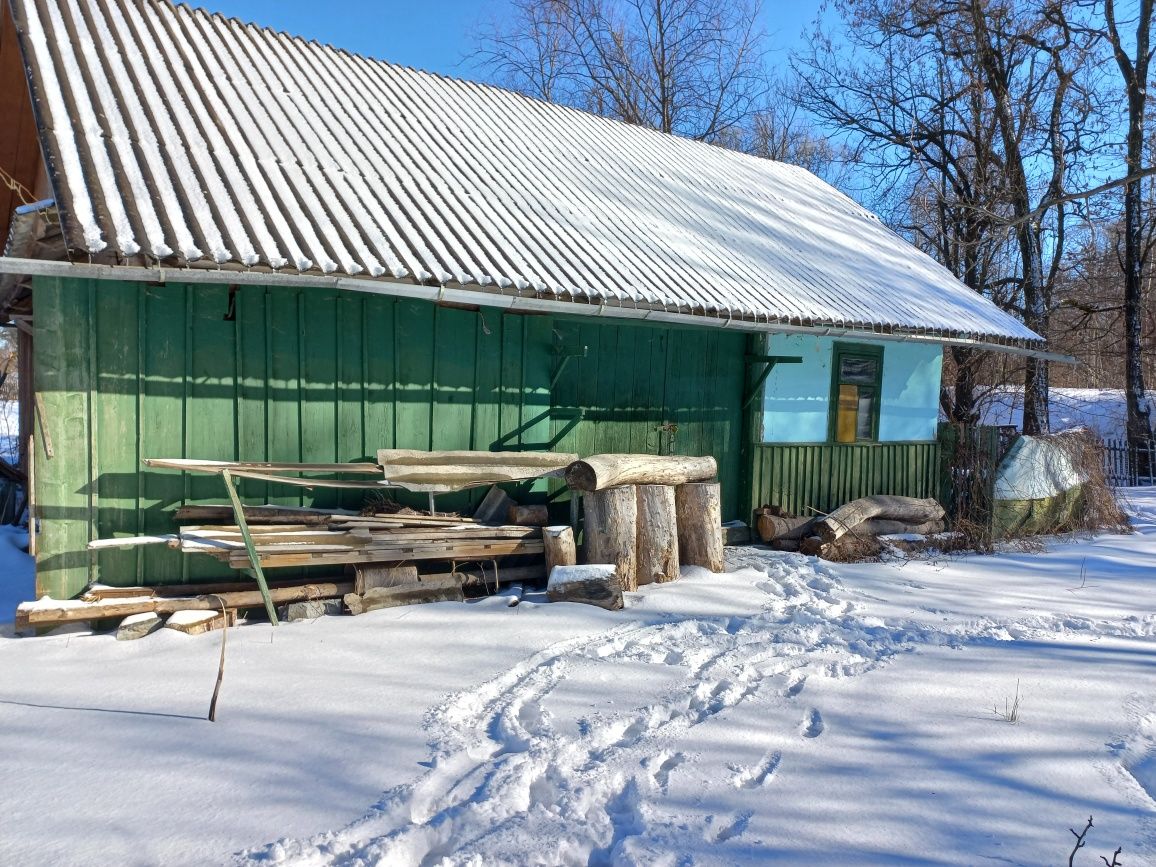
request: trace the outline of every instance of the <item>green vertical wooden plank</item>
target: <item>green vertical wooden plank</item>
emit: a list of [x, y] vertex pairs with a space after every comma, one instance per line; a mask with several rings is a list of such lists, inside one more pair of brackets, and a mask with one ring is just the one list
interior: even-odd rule
[[[35, 278], [33, 292], [35, 311], [35, 388], [45, 411], [34, 426], [36, 439], [35, 502], [41, 528], [37, 541], [37, 594], [68, 599], [80, 591], [89, 580], [89, 558], [86, 546], [91, 537], [91, 477], [88, 414], [90, 388], [87, 329], [73, 327], [76, 322], [86, 322], [89, 313], [87, 285], [78, 281], [49, 278]], [[50, 459], [45, 452], [45, 429], [55, 454]]]
[[[301, 389], [301, 360], [299, 356], [299, 324], [298, 289], [285, 289], [270, 293], [267, 310], [268, 336], [269, 399], [267, 412], [269, 460], [277, 462], [299, 462], [301, 458], [301, 424], [300, 411]], [[303, 501], [300, 490], [285, 486], [269, 485], [269, 502], [280, 505], [300, 505]], [[242, 486], [241, 493], [245, 494], [248, 490]]]
[[436, 343], [433, 366], [435, 389], [433, 406], [431, 448], [435, 450], [462, 450], [470, 448], [475, 394], [476, 344], [478, 317], [473, 311], [439, 307], [436, 311]]
[[373, 295], [364, 298], [364, 319], [361, 331], [361, 350], [365, 399], [365, 450], [368, 457], [376, 459], [377, 449], [396, 447], [395, 423], [397, 412], [398, 393], [396, 379], [397, 336], [395, 326], [395, 311], [397, 303], [395, 299]]
[[355, 293], [340, 293], [336, 299], [338, 315], [338, 362], [336, 386], [337, 414], [336, 452], [335, 459], [340, 462], [361, 461], [368, 457], [365, 443], [364, 428], [366, 401], [363, 335], [362, 323], [366, 314], [366, 296]]
[[[235, 296], [235, 312], [234, 331], [236, 344], [237, 408], [237, 459], [244, 461], [269, 461], [268, 422], [268, 406], [271, 396], [268, 363], [269, 351], [267, 321], [267, 305], [276, 302], [276, 297], [262, 287], [239, 287]], [[271, 486], [246, 479], [245, 490], [249, 502], [256, 503], [268, 502]]]
[[[185, 455], [190, 458], [217, 460], [234, 458], [236, 445], [236, 410], [237, 388], [236, 325], [225, 317], [230, 308], [228, 287], [223, 285], [197, 285], [189, 288], [190, 342], [191, 352], [185, 356], [189, 359], [185, 437]], [[216, 476], [190, 472], [185, 486], [190, 501], [219, 504], [224, 493]], [[185, 557], [186, 571], [190, 580], [218, 577], [229, 572], [221, 564], [208, 557]]]
[[[436, 450], [464, 450], [470, 448], [475, 392], [477, 314], [471, 311], [451, 308], [436, 308], [436, 344], [434, 350], [434, 400], [432, 409], [431, 449]], [[458, 511], [470, 506], [469, 493], [456, 492], [438, 496], [437, 501], [438, 508], [447, 511]]]
[[567, 393], [573, 393], [572, 408], [582, 408], [586, 417], [574, 428], [571, 442], [573, 451], [584, 457], [597, 452], [597, 431], [605, 416], [605, 407], [598, 401], [598, 370], [603, 358], [599, 339], [600, 331], [598, 326], [580, 322], [571, 333], [562, 328], [554, 329], [564, 335], [561, 350], [566, 353], [579, 352], [585, 347], [586, 356], [572, 358], [565, 367], [562, 376], [572, 382], [572, 390], [568, 383]]
[[551, 406], [550, 381], [553, 335], [553, 318], [542, 316], [529, 316], [526, 322], [526, 337], [523, 347], [523, 423], [526, 427], [524, 443], [527, 448], [543, 451], [549, 445], [551, 434], [550, 410]]
[[[137, 423], [138, 361], [138, 287], [133, 284], [107, 282], [89, 288], [91, 317], [89, 366], [95, 371], [91, 398], [94, 484], [96, 525], [93, 533], [98, 539], [141, 532], [138, 505], [139, 435]], [[95, 579], [116, 586], [132, 586], [137, 580], [137, 559], [141, 548], [103, 550], [96, 559]]]
[[413, 301], [399, 301], [395, 311], [395, 344], [397, 351], [395, 366], [397, 377], [396, 447], [428, 450], [431, 446], [431, 407], [433, 396], [435, 322], [433, 305], [427, 302]]
[[604, 325], [597, 329], [594, 405], [600, 410], [600, 418], [595, 428], [592, 447], [594, 453], [626, 452], [629, 446], [631, 421], [625, 412], [621, 374], [623, 369], [619, 353], [619, 345], [630, 342], [631, 333], [638, 330], [616, 325]]
[[522, 409], [523, 367], [522, 362], [526, 317], [505, 312], [502, 318], [501, 379], [499, 413], [500, 450], [516, 450], [522, 443], [521, 427]]
[[474, 351], [473, 414], [469, 448], [482, 451], [499, 450], [495, 446], [500, 433], [502, 354], [502, 328], [505, 320], [500, 311], [483, 307], [476, 318], [474, 340]]
[[[190, 336], [185, 324], [185, 287], [177, 284], [139, 286], [141, 327], [144, 346], [141, 355], [144, 367], [140, 383], [140, 450], [142, 458], [184, 457], [184, 406], [186, 345]], [[172, 532], [172, 510], [183, 502], [185, 486], [181, 473], [140, 468], [140, 507], [143, 514], [142, 533]], [[166, 547], [146, 546], [142, 551], [142, 576], [147, 583], [179, 583], [183, 576], [184, 556]]]
[[[311, 290], [300, 294], [300, 319], [298, 325], [298, 350], [301, 361], [300, 401], [301, 437], [300, 460], [304, 462], [334, 462], [338, 460], [338, 361], [339, 355], [338, 308], [335, 292]], [[331, 508], [341, 505], [341, 492], [331, 488], [315, 488], [305, 494], [306, 504], [322, 508]], [[351, 498], [359, 507], [363, 498], [356, 496]]]

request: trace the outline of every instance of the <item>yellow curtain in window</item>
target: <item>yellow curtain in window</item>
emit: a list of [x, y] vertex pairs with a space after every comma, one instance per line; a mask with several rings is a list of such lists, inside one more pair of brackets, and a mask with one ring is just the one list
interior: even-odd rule
[[839, 388], [836, 425], [836, 442], [851, 443], [856, 442], [859, 401], [859, 388], [855, 385], [841, 384]]

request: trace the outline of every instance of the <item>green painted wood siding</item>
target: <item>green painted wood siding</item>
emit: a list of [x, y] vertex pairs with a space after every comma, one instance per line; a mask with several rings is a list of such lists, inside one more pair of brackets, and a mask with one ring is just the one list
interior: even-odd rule
[[[219, 576], [222, 567], [210, 558], [183, 556], [160, 545], [90, 555], [84, 547], [91, 538], [172, 531], [171, 512], [179, 504], [224, 501], [219, 478], [139, 469], [143, 457], [329, 462], [371, 460], [378, 448], [461, 449], [538, 449], [713, 454], [719, 459], [726, 514], [737, 515], [740, 500], [739, 437], [744, 342], [742, 336], [709, 329], [685, 329], [456, 309], [376, 295], [276, 288], [212, 286], [158, 285], [43, 279], [34, 286], [36, 389], [43, 397], [55, 458], [48, 459], [38, 436], [35, 501], [43, 522], [39, 539], [38, 592], [67, 598], [93, 579], [115, 584], [159, 583]], [[321, 489], [311, 492], [241, 480], [243, 497], [250, 503], [357, 505], [362, 497]], [[562, 354], [584, 344], [588, 353], [559, 369]], [[466, 506], [468, 496], [438, 498], [439, 508]], [[540, 483], [534, 493], [541, 500], [553, 493]]]
[[875, 494], [892, 494], [923, 498], [937, 496], [939, 484], [939, 445], [935, 442], [910, 443], [800, 444], [759, 444], [754, 447], [754, 464], [751, 479], [751, 503], [756, 507], [766, 504], [778, 505], [794, 515], [811, 516], [817, 511], [828, 512], [854, 499]]

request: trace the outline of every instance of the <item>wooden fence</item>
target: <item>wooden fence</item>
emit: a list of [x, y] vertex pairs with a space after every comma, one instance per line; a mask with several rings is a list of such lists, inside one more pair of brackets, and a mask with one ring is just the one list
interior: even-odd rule
[[1156, 485], [1156, 439], [1150, 439], [1140, 444], [1131, 444], [1126, 440], [1113, 439], [1104, 441], [1104, 468], [1107, 481], [1114, 486], [1145, 486]]
[[894, 494], [922, 498], [936, 496], [938, 483], [939, 443], [930, 442], [861, 443], [761, 443], [754, 446], [751, 486], [751, 501], [755, 507], [765, 504], [778, 505], [789, 513], [804, 516], [828, 512], [854, 499], [875, 494]]

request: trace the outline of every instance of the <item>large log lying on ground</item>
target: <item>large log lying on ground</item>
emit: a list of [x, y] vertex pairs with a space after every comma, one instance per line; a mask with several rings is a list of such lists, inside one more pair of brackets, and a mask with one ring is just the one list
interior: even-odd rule
[[637, 585], [675, 581], [679, 576], [679, 544], [676, 517], [675, 488], [665, 485], [637, 485], [637, 529], [636, 533]]
[[714, 573], [725, 572], [723, 536], [721, 520], [721, 493], [719, 483], [698, 483], [679, 484], [675, 489], [675, 496], [680, 560], [682, 564], [702, 567]]
[[912, 524], [896, 520], [882, 518], [868, 519], [856, 527], [855, 532], [860, 535], [880, 536], [898, 534], [913, 534], [924, 535], [943, 532], [945, 525], [942, 520], [930, 521], [919, 524]]
[[631, 486], [620, 486], [586, 494], [583, 499], [585, 512], [584, 533], [584, 560], [588, 563], [602, 564], [609, 563], [616, 567], [618, 580], [624, 590], [637, 590], [637, 504], [635, 488]]
[[617, 486], [641, 484], [678, 485], [683, 483], [714, 479], [717, 475], [717, 463], [713, 457], [661, 456], [637, 454], [602, 454], [575, 461], [566, 468], [565, 475], [567, 484], [573, 489], [585, 492], [598, 491]]
[[344, 601], [351, 614], [357, 615], [384, 608], [442, 601], [462, 601], [464, 597], [460, 577], [455, 575], [447, 576], [430, 576], [419, 581], [391, 586], [380, 586], [369, 589], [363, 594], [349, 593], [344, 596]]
[[944, 510], [934, 499], [920, 499], [891, 495], [876, 495], [855, 500], [840, 507], [814, 525], [815, 532], [825, 544], [834, 543], [866, 521], [876, 518], [900, 521], [906, 524], [921, 524], [944, 519]]
[[763, 513], [757, 516], [756, 527], [760, 538], [765, 544], [777, 540], [800, 540], [813, 534], [813, 526], [818, 518], [788, 517], [775, 516]]
[[591, 564], [572, 566], [560, 566], [552, 569], [548, 583], [547, 596], [551, 602], [577, 602], [595, 605], [610, 610], [619, 610], [624, 606], [623, 585], [613, 564]]

